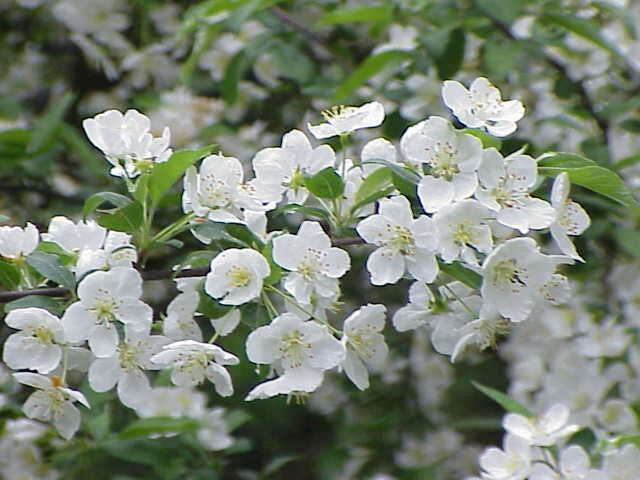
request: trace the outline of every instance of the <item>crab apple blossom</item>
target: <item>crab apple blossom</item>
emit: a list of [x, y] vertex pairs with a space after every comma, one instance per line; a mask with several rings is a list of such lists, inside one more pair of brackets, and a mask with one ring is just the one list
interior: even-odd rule
[[528, 238], [514, 238], [507, 241], [495, 248], [487, 257], [482, 266], [483, 281], [481, 291], [483, 299], [494, 307], [499, 314], [514, 322], [525, 320], [529, 315], [534, 306], [538, 289], [551, 279], [555, 269], [559, 263], [571, 263], [571, 259], [567, 257], [543, 255], [534, 239]]
[[205, 378], [213, 383], [217, 393], [223, 396], [229, 396], [233, 394], [233, 387], [230, 376], [223, 365], [236, 365], [240, 362], [236, 356], [227, 352], [218, 346], [189, 340], [183, 340], [164, 346], [162, 351], [151, 357], [151, 362], [163, 368], [167, 367], [172, 369], [171, 380], [174, 385], [182, 387], [193, 387], [203, 382]]
[[516, 130], [516, 122], [522, 118], [525, 110], [521, 102], [517, 100], [502, 101], [500, 91], [495, 87], [484, 77], [478, 77], [471, 84], [468, 90], [460, 83], [456, 81], [445, 81], [442, 90], [443, 101], [461, 123], [468, 127], [475, 128], [485, 128], [492, 136], [503, 137], [509, 135]]
[[350, 267], [350, 258], [347, 252], [341, 249], [331, 246], [331, 241], [318, 222], [304, 221], [296, 235], [284, 234], [273, 239], [273, 261], [290, 272], [284, 280], [284, 287], [299, 303], [310, 304], [313, 296], [328, 297], [333, 297], [339, 290], [337, 279], [344, 275]]
[[272, 364], [281, 374], [278, 378], [260, 384], [248, 393], [247, 400], [270, 397], [280, 394], [288, 394], [296, 392], [311, 392], [317, 389], [322, 382], [324, 371], [336, 367], [344, 361], [346, 353], [343, 344], [330, 334], [326, 326], [321, 325], [313, 321], [304, 320], [290, 312], [277, 317], [268, 325], [260, 327], [249, 334], [246, 344], [247, 355], [250, 361], [261, 364]]
[[45, 241], [56, 243], [67, 252], [73, 254], [78, 254], [84, 250], [99, 250], [103, 245], [107, 234], [107, 230], [99, 225], [94, 220], [74, 222], [68, 218], [63, 216], [55, 216], [50, 221], [47, 233], [42, 233], [42, 239]]
[[35, 250], [39, 242], [40, 235], [36, 227], [28, 222], [25, 228], [14, 226], [0, 226], [0, 257], [2, 257], [13, 260], [27, 256]]
[[270, 267], [266, 259], [257, 251], [250, 249], [227, 249], [216, 256], [211, 263], [211, 270], [207, 275], [204, 287], [206, 293], [215, 298], [220, 299], [220, 303], [227, 305], [240, 305], [254, 299], [260, 295], [263, 285], [263, 279], [270, 274]]
[[480, 465], [483, 469], [482, 476], [482, 480], [523, 480], [527, 478], [531, 470], [532, 453], [530, 444], [525, 439], [508, 433], [504, 438], [502, 450], [495, 447], [491, 447], [485, 450], [479, 459]]
[[551, 194], [551, 204], [556, 212], [556, 219], [549, 227], [551, 235], [563, 254], [580, 261], [584, 261], [577, 252], [569, 236], [576, 236], [581, 234], [590, 226], [590, 219], [588, 215], [580, 205], [569, 198], [570, 183], [568, 174], [565, 171], [558, 175], [554, 181]]
[[528, 418], [522, 415], [514, 413], [510, 413], [505, 416], [503, 420], [503, 426], [510, 433], [524, 439], [532, 445], [539, 446], [550, 446], [556, 443], [561, 439], [574, 433], [580, 428], [576, 425], [567, 425], [570, 414], [569, 408], [562, 404], [554, 404], [543, 412], [540, 416], [533, 419]]
[[369, 257], [367, 261], [367, 268], [371, 275], [371, 282], [374, 286], [397, 282], [407, 270], [415, 279], [428, 283], [432, 282], [440, 271], [434, 253], [437, 249], [437, 234], [432, 219], [424, 215], [414, 219], [409, 201], [403, 195], [394, 197], [380, 200], [378, 213], [363, 220], [356, 227], [358, 233], [365, 241], [378, 247]]
[[182, 199], [183, 209], [185, 213], [193, 212], [196, 216], [218, 222], [244, 223], [243, 209], [260, 211], [265, 209], [264, 204], [256, 198], [251, 187], [243, 183], [244, 174], [242, 165], [238, 159], [233, 157], [227, 157], [219, 154], [207, 156], [202, 162], [198, 171], [193, 165], [187, 169], [184, 179], [184, 191]]
[[23, 410], [29, 418], [40, 420], [47, 422], [51, 421], [61, 436], [67, 440], [71, 438], [79, 428], [81, 419], [80, 412], [73, 404], [76, 400], [89, 409], [89, 403], [81, 392], [66, 387], [60, 378], [56, 376], [50, 378], [36, 373], [19, 372], [13, 374], [14, 379], [20, 383], [35, 388], [35, 392], [31, 394], [23, 406]]
[[88, 378], [91, 388], [97, 392], [107, 392], [117, 385], [118, 397], [125, 406], [136, 408], [148, 401], [151, 391], [151, 386], [144, 370], [160, 368], [150, 361], [151, 357], [160, 351], [163, 346], [169, 343], [170, 339], [161, 335], [150, 335], [149, 331], [141, 331], [125, 328], [125, 339], [117, 347], [113, 355], [107, 357], [97, 358], [93, 361], [88, 372]]
[[416, 329], [420, 327], [431, 325], [433, 321], [437, 318], [438, 304], [435, 297], [429, 287], [423, 282], [417, 281], [412, 283], [409, 289], [409, 303], [396, 311], [392, 319], [393, 326], [397, 331], [402, 332]]
[[609, 476], [605, 472], [598, 470], [589, 468], [590, 463], [589, 456], [581, 446], [577, 445], [570, 445], [561, 450], [559, 456], [559, 465], [558, 472], [554, 471], [549, 465], [542, 463], [534, 463], [528, 480], [608, 480]]
[[418, 186], [418, 195], [422, 205], [426, 212], [431, 213], [454, 202], [470, 197], [475, 192], [478, 182], [476, 171], [482, 159], [482, 143], [478, 138], [455, 130], [451, 124], [444, 118], [433, 116], [408, 128], [402, 137], [400, 145], [403, 155], [414, 165], [428, 164], [429, 168], [428, 174], [422, 177]]
[[438, 237], [439, 251], [443, 260], [448, 263], [459, 259], [471, 265], [479, 265], [475, 251], [485, 254], [490, 253], [493, 247], [492, 231], [487, 222], [490, 217], [490, 211], [476, 200], [466, 199], [444, 207], [432, 217], [436, 227]]
[[505, 158], [494, 148], [484, 150], [481, 164], [478, 170], [480, 185], [475, 194], [478, 201], [497, 214], [497, 221], [505, 226], [519, 230], [522, 234], [526, 234], [530, 229], [541, 229], [549, 227], [556, 218], [556, 210], [547, 202], [529, 195], [537, 180], [537, 164], [534, 159], [526, 155], [516, 152]]
[[384, 108], [382, 104], [378, 102], [371, 102], [359, 107], [347, 106], [335, 106], [327, 110], [321, 112], [327, 123], [316, 125], [307, 124], [307, 127], [312, 134], [317, 139], [321, 139], [349, 134], [355, 130], [379, 126], [383, 122], [385, 115]]
[[18, 309], [10, 311], [5, 319], [5, 325], [20, 331], [9, 336], [5, 342], [3, 353], [3, 360], [11, 369], [26, 369], [35, 370], [42, 374], [46, 374], [52, 371], [59, 365], [62, 355], [65, 342], [64, 330], [59, 318], [44, 309], [31, 307], [31, 308]]
[[147, 330], [151, 325], [153, 313], [152, 308], [139, 299], [142, 293], [142, 279], [139, 273], [134, 269], [125, 267], [116, 267], [107, 272], [101, 271], [91, 273], [80, 282], [77, 293], [79, 300], [68, 307], [62, 318], [62, 322], [67, 340], [72, 343], [76, 343], [88, 340], [92, 353], [98, 357], [112, 357], [119, 342], [119, 335], [115, 325], [119, 322], [126, 325], [130, 328], [143, 331]]
[[346, 375], [361, 391], [369, 388], [369, 376], [365, 363], [379, 369], [383, 366], [388, 354], [388, 348], [385, 341], [384, 335], [380, 333], [383, 329], [385, 324], [386, 307], [382, 305], [367, 304], [354, 312], [344, 321], [342, 342], [346, 351], [346, 357], [342, 364]]
[[179, 278], [175, 280], [180, 293], [169, 303], [163, 323], [163, 332], [165, 336], [175, 341], [182, 340], [194, 340], [199, 342], [203, 339], [201, 330], [198, 324], [194, 319], [199, 301], [199, 295], [197, 288], [202, 279], [197, 277], [191, 278]]
[[116, 110], [109, 110], [83, 121], [83, 127], [90, 141], [103, 152], [107, 159], [113, 166], [110, 173], [115, 176], [125, 176], [132, 178], [152, 168], [155, 164], [167, 161], [173, 152], [169, 147], [170, 139], [170, 132], [168, 127], [164, 128], [162, 137], [154, 138], [150, 132], [150, 119], [134, 109], [129, 109], [124, 115]]
[[272, 201], [280, 201], [284, 193], [289, 203], [304, 203], [308, 196], [308, 192], [304, 187], [304, 176], [317, 173], [325, 168], [335, 166], [336, 158], [333, 149], [327, 145], [323, 145], [313, 148], [306, 135], [298, 130], [292, 130], [283, 136], [281, 147], [265, 148], [256, 153], [252, 161], [253, 168], [256, 176], [254, 183], [256, 189], [266, 198]]

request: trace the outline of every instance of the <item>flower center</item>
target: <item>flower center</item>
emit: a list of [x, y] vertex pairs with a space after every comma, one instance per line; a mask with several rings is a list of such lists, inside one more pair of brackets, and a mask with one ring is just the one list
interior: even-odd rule
[[235, 288], [246, 287], [251, 281], [252, 276], [250, 271], [246, 268], [241, 266], [234, 266], [229, 269], [227, 273], [228, 280], [228, 285]]
[[415, 239], [413, 233], [408, 228], [398, 225], [392, 226], [392, 237], [389, 243], [392, 248], [402, 255], [409, 256], [414, 255], [416, 250], [415, 243]]
[[459, 173], [459, 169], [454, 159], [458, 154], [458, 150], [449, 142], [444, 142], [436, 141], [432, 148], [428, 146], [426, 149], [429, 155], [428, 162], [432, 168], [430, 174], [436, 177], [443, 177], [450, 182], [453, 176]]
[[113, 298], [109, 297], [105, 297], [101, 298], [96, 298], [94, 301], [94, 306], [90, 310], [96, 317], [97, 323], [102, 323], [107, 324], [116, 320], [117, 307], [115, 302]]
[[283, 359], [287, 361], [288, 365], [293, 368], [300, 367], [307, 355], [311, 355], [305, 351], [311, 348], [311, 344], [304, 341], [305, 337], [303, 333], [297, 330], [296, 330], [283, 336], [280, 343], [279, 350]]
[[228, 205], [231, 200], [231, 191], [228, 185], [224, 181], [217, 179], [212, 175], [208, 175], [202, 178], [201, 185], [200, 200], [203, 206], [212, 209], [222, 208]]
[[117, 347], [117, 352], [120, 364], [122, 368], [129, 370], [133, 369], [137, 367], [137, 363], [136, 359], [139, 351], [140, 350], [139, 345], [135, 344], [124, 343]]
[[492, 281], [494, 285], [499, 284], [509, 284], [512, 286], [526, 286], [520, 277], [523, 272], [517, 265], [516, 259], [506, 259], [497, 263], [493, 268], [493, 276]]
[[470, 244], [474, 241], [474, 234], [472, 229], [470, 225], [463, 223], [453, 226], [452, 231], [452, 236], [455, 242], [461, 246], [465, 245]]
[[51, 329], [43, 326], [39, 326], [34, 330], [33, 335], [38, 342], [42, 344], [52, 344], [54, 339], [54, 335]]

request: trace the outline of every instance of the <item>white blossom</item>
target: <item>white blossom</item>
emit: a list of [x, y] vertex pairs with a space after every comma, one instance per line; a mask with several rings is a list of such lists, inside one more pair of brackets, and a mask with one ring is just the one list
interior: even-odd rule
[[205, 378], [213, 383], [217, 393], [223, 396], [229, 396], [233, 394], [233, 387], [230, 376], [223, 365], [235, 365], [239, 363], [239, 359], [234, 355], [215, 345], [197, 342], [192, 340], [183, 340], [164, 346], [162, 351], [150, 358], [153, 363], [160, 366], [172, 368], [171, 379], [174, 386], [189, 387], [195, 386], [203, 382]]
[[524, 235], [531, 229], [541, 229], [549, 227], [556, 218], [556, 212], [548, 202], [529, 195], [537, 180], [537, 164], [534, 159], [526, 155], [516, 152], [505, 158], [494, 148], [484, 150], [481, 164], [478, 170], [480, 185], [476, 192], [476, 198], [489, 209], [497, 213], [497, 221], [506, 226], [517, 229]]
[[371, 284], [380, 285], [397, 282], [407, 270], [415, 279], [428, 283], [432, 282], [438, 274], [439, 270], [434, 253], [438, 247], [435, 227], [431, 219], [424, 215], [414, 220], [409, 202], [403, 195], [385, 199], [379, 200], [379, 213], [362, 220], [357, 227], [357, 232], [365, 241], [378, 247], [369, 257], [367, 261], [367, 268], [371, 275]]
[[296, 392], [312, 392], [321, 385], [324, 371], [340, 365], [345, 358], [345, 347], [330, 334], [327, 328], [313, 321], [306, 321], [291, 313], [286, 313], [277, 317], [268, 325], [260, 327], [249, 334], [246, 344], [247, 355], [250, 361], [261, 364], [270, 364], [283, 373], [278, 378], [260, 384], [248, 393], [247, 400], [270, 397], [280, 394], [288, 394]]
[[556, 212], [556, 219], [550, 226], [550, 233], [563, 254], [568, 256], [577, 260], [583, 261], [569, 238], [569, 235], [574, 236], [580, 235], [587, 229], [590, 224], [590, 219], [588, 215], [578, 203], [574, 202], [568, 197], [570, 188], [569, 176], [566, 172], [562, 172], [556, 178], [553, 184], [551, 196], [551, 204]]
[[561, 449], [559, 456], [559, 471], [557, 472], [551, 469], [548, 465], [541, 463], [534, 463], [529, 480], [608, 480], [609, 478], [604, 472], [589, 468], [590, 463], [588, 454], [578, 445], [572, 445]]
[[476, 251], [486, 254], [490, 253], [493, 247], [492, 231], [487, 223], [490, 213], [488, 209], [473, 199], [466, 199], [444, 207], [437, 212], [433, 217], [438, 236], [439, 251], [443, 260], [448, 263], [458, 259], [471, 265], [478, 265]]
[[503, 420], [503, 426], [510, 433], [524, 439], [532, 445], [539, 446], [549, 446], [553, 445], [563, 438], [575, 433], [580, 428], [576, 425], [568, 424], [570, 412], [569, 408], [562, 404], [554, 404], [543, 412], [540, 416], [532, 419], [519, 414], [513, 413], [507, 414]]
[[23, 406], [23, 410], [29, 418], [41, 420], [47, 422], [51, 421], [62, 437], [68, 440], [73, 436], [80, 426], [80, 412], [73, 404], [76, 400], [88, 408], [89, 404], [81, 392], [66, 387], [58, 376], [54, 376], [50, 378], [36, 373], [20, 372], [12, 375], [20, 383], [36, 388], [35, 392], [31, 394]]
[[224, 418], [225, 410], [218, 407], [208, 411], [198, 419], [203, 425], [197, 432], [197, 437], [206, 450], [217, 451], [227, 448], [233, 444], [233, 438], [230, 434]]
[[365, 363], [379, 369], [383, 366], [387, 358], [388, 350], [384, 336], [381, 332], [385, 326], [386, 307], [382, 305], [367, 304], [354, 312], [344, 321], [342, 342], [346, 351], [346, 356], [342, 366], [348, 378], [361, 390], [367, 389], [369, 385], [369, 376]]
[[143, 331], [148, 329], [151, 325], [153, 313], [152, 308], [139, 299], [142, 293], [142, 280], [140, 275], [135, 269], [124, 267], [116, 267], [107, 272], [100, 271], [89, 274], [80, 282], [77, 293], [79, 300], [68, 307], [62, 318], [62, 322], [67, 340], [72, 343], [81, 342], [88, 339], [92, 352], [98, 357], [111, 357], [114, 353], [119, 342], [119, 337], [116, 327], [116, 322], [120, 322], [134, 329]]
[[0, 226], [0, 257], [14, 260], [28, 255], [34, 251], [38, 245], [40, 236], [36, 227], [28, 222], [25, 228], [14, 226]]
[[198, 277], [192, 278], [177, 278], [175, 281], [180, 292], [168, 305], [166, 315], [163, 322], [163, 331], [164, 335], [173, 340], [187, 340], [203, 341], [202, 333], [198, 324], [194, 318], [200, 300], [198, 291], [196, 289], [202, 279]]
[[3, 360], [11, 369], [26, 369], [35, 370], [42, 374], [46, 374], [54, 370], [60, 363], [65, 342], [64, 330], [59, 318], [42, 308], [29, 308], [11, 310], [5, 318], [6, 325], [20, 331], [9, 336], [5, 341], [3, 353]]
[[508, 240], [493, 250], [487, 257], [482, 266], [483, 283], [481, 291], [484, 301], [489, 303], [503, 316], [514, 322], [519, 322], [527, 318], [534, 306], [538, 289], [551, 279], [557, 264], [571, 261], [566, 257], [549, 256], [541, 254], [535, 240], [528, 238], [517, 238]]
[[132, 178], [152, 168], [155, 164], [167, 161], [173, 151], [169, 148], [170, 138], [170, 132], [166, 126], [161, 137], [154, 138], [150, 132], [150, 119], [134, 109], [129, 109], [124, 115], [116, 110], [109, 110], [83, 121], [83, 126], [90, 141], [105, 154], [106, 158], [113, 166], [110, 173], [119, 177], [124, 175]]
[[92, 363], [88, 373], [89, 384], [94, 391], [99, 392], [110, 391], [116, 384], [118, 397], [125, 406], [136, 408], [148, 401], [151, 393], [151, 385], [144, 371], [159, 368], [150, 362], [150, 358], [171, 340], [161, 335], [151, 336], [148, 330], [142, 331], [126, 328], [124, 341], [118, 345], [112, 356], [97, 358]]
[[471, 84], [469, 90], [457, 81], [445, 81], [442, 90], [442, 96], [445, 104], [450, 108], [461, 123], [472, 128], [485, 128], [492, 135], [500, 137], [506, 136], [516, 131], [516, 122], [524, 116], [524, 107], [519, 100], [502, 101], [500, 91], [495, 87], [484, 77], [478, 77]]
[[474, 136], [457, 131], [453, 127], [445, 118], [433, 116], [408, 128], [401, 138], [401, 149], [403, 154], [411, 164], [418, 165], [425, 164], [429, 165], [429, 171], [420, 181], [418, 185], [418, 195], [422, 205], [426, 212], [431, 213], [454, 202], [470, 197], [475, 191], [478, 184], [476, 171], [482, 159], [482, 142]]
[[315, 126], [308, 124], [307, 126], [310, 132], [318, 139], [328, 138], [333, 136], [349, 134], [356, 130], [364, 128], [376, 127], [380, 125], [384, 119], [385, 114], [383, 105], [378, 102], [371, 102], [359, 107], [347, 106], [335, 106], [330, 109], [321, 112], [327, 123], [323, 123]]
[[279, 201], [285, 192], [288, 203], [302, 204], [308, 198], [308, 193], [304, 186], [304, 176], [315, 174], [327, 167], [334, 166], [336, 161], [335, 153], [329, 145], [323, 145], [313, 148], [304, 133], [298, 130], [292, 130], [283, 136], [281, 147], [263, 149], [256, 153], [252, 161], [256, 177], [254, 187], [267, 199], [271, 201]]
[[313, 296], [326, 297], [334, 297], [339, 290], [337, 279], [344, 275], [350, 267], [350, 259], [347, 252], [339, 248], [331, 247], [331, 241], [318, 222], [304, 221], [296, 235], [286, 234], [273, 238], [273, 258], [276, 263], [290, 272], [284, 280], [284, 288], [295, 297], [298, 302], [305, 304], [310, 304]]
[[532, 455], [531, 448], [529, 444], [526, 440], [514, 435], [508, 434], [504, 437], [502, 450], [495, 447], [491, 447], [485, 450], [479, 459], [480, 465], [483, 469], [482, 476], [482, 480], [523, 480], [527, 478], [530, 472]]
[[218, 254], [211, 262], [211, 269], [206, 278], [204, 287], [207, 294], [219, 299], [220, 303], [228, 305], [240, 305], [258, 297], [262, 291], [263, 281], [270, 273], [270, 267], [266, 259], [257, 251], [250, 249], [227, 249]]

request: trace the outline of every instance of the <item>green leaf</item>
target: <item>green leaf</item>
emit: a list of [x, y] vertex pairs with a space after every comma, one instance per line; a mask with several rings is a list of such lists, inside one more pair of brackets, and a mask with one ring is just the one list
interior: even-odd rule
[[327, 167], [314, 175], [305, 177], [304, 182], [307, 189], [311, 193], [318, 198], [329, 199], [334, 199], [340, 197], [344, 191], [344, 184], [342, 179], [333, 167]]
[[262, 248], [264, 244], [247, 226], [240, 224], [231, 223], [227, 223], [224, 227], [225, 231], [232, 237], [238, 240], [243, 244], [250, 248], [256, 248], [254, 247]]
[[640, 259], [640, 232], [618, 226], [612, 230], [617, 242], [625, 252], [634, 257]]
[[630, 132], [635, 133], [640, 133], [640, 119], [634, 118], [632, 119], [627, 119], [619, 123], [618, 126], [623, 129]]
[[144, 219], [143, 207], [141, 203], [136, 201], [124, 207], [117, 209], [113, 214], [100, 216], [96, 219], [97, 223], [107, 229], [121, 232], [132, 233], [136, 231], [142, 224]]
[[640, 434], [628, 434], [626, 435], [622, 435], [618, 437], [612, 441], [616, 447], [620, 447], [627, 444], [632, 444], [639, 448], [640, 448]]
[[390, 186], [392, 181], [392, 170], [388, 167], [382, 167], [384, 168], [379, 168], [374, 171], [365, 178], [358, 189], [355, 196], [355, 202], [357, 203], [369, 198]]
[[339, 85], [331, 99], [332, 104], [336, 104], [342, 102], [355, 90], [363, 84], [370, 78], [388, 67], [397, 67], [404, 61], [411, 58], [411, 52], [395, 50], [384, 52], [370, 56], [360, 64], [356, 70], [352, 73]]
[[385, 5], [383, 6], [376, 6], [352, 8], [339, 8], [329, 12], [321, 18], [317, 23], [318, 27], [323, 26], [350, 23], [360, 23], [383, 22], [391, 20], [393, 9], [392, 5]]
[[573, 14], [560, 12], [545, 12], [538, 20], [545, 25], [552, 25], [562, 28], [579, 36], [608, 51], [614, 55], [621, 56], [615, 45], [607, 40], [601, 33], [602, 29], [598, 23], [591, 19], [579, 17]]
[[276, 283], [281, 279], [283, 275], [283, 271], [281, 267], [274, 262], [273, 257], [273, 242], [269, 241], [263, 249], [261, 253], [267, 260], [269, 264], [270, 268], [270, 274], [265, 278], [263, 280], [264, 285], [272, 285]]
[[543, 175], [554, 176], [562, 172], [567, 172], [572, 183], [586, 188], [600, 194], [634, 210], [640, 209], [640, 206], [629, 191], [621, 178], [614, 172], [598, 165], [593, 161], [575, 154], [563, 153], [556, 153], [538, 160], [538, 172]]
[[472, 288], [479, 289], [482, 285], [482, 276], [479, 274], [463, 266], [462, 262], [455, 261], [451, 263], [447, 263], [439, 261], [439, 266], [441, 271], [449, 275], [459, 281]]
[[131, 199], [123, 195], [112, 192], [100, 192], [90, 196], [85, 202], [82, 212], [83, 220], [86, 220], [87, 216], [93, 212], [104, 203], [110, 203], [119, 208], [124, 207], [131, 203]]
[[64, 304], [57, 300], [51, 297], [39, 295], [29, 295], [9, 302], [4, 305], [4, 311], [7, 313], [12, 310], [27, 308], [42, 308], [57, 316], [61, 316], [64, 311]]
[[451, 31], [445, 47], [443, 53], [435, 58], [435, 62], [438, 74], [441, 80], [447, 80], [452, 78], [459, 70], [462, 65], [465, 50], [466, 38], [464, 30], [461, 28], [456, 28]]
[[461, 132], [474, 136], [481, 140], [484, 149], [489, 148], [494, 148], [499, 151], [502, 146], [501, 140], [489, 134], [482, 130], [473, 128], [466, 128], [461, 130]]
[[326, 220], [330, 218], [330, 216], [328, 212], [322, 209], [313, 207], [309, 207], [297, 204], [287, 204], [274, 210], [272, 216], [276, 216], [292, 212], [299, 213], [307, 216]]
[[[383, 189], [376, 192], [356, 203], [352, 206], [350, 212], [352, 215], [356, 213], [363, 207], [367, 205], [375, 203], [379, 199], [386, 197], [392, 193], [397, 187], [393, 186], [388, 187]], [[407, 188], [412, 189], [415, 187], [411, 184], [406, 184]], [[396, 174], [391, 174], [393, 180], [395, 175]], [[411, 192], [414, 194], [416, 192]]]
[[64, 116], [76, 96], [68, 92], [56, 100], [48, 109], [39, 122], [28, 144], [28, 152], [36, 152], [53, 140], [58, 128], [61, 124]]
[[238, 428], [253, 418], [249, 413], [244, 410], [239, 409], [235, 409], [229, 411], [225, 413], [224, 420], [226, 425], [230, 432]]
[[0, 259], [0, 283], [9, 290], [14, 290], [20, 285], [21, 275], [20, 271], [16, 265], [5, 261]]
[[184, 173], [188, 168], [201, 158], [211, 153], [214, 146], [208, 146], [198, 150], [186, 150], [174, 153], [166, 162], [155, 165], [150, 175], [148, 188], [150, 196], [153, 202], [157, 204], [167, 191]]
[[267, 463], [262, 472], [263, 477], [268, 477], [276, 473], [288, 464], [294, 461], [301, 459], [303, 457], [297, 456], [280, 456], [273, 459]]
[[150, 179], [151, 175], [148, 173], [144, 173], [139, 176], [136, 182], [135, 187], [133, 194], [134, 199], [138, 201], [144, 205], [146, 199], [149, 192], [149, 187]]
[[216, 300], [209, 296], [204, 290], [204, 282], [198, 287], [199, 296], [200, 297], [197, 311], [207, 318], [211, 319], [220, 318], [229, 312], [233, 308], [230, 306], [222, 305]]
[[227, 65], [224, 76], [219, 86], [221, 91], [222, 96], [226, 104], [231, 105], [235, 103], [238, 97], [238, 90], [240, 82], [251, 64], [251, 59], [244, 49], [233, 56]]
[[117, 435], [121, 439], [131, 439], [145, 437], [156, 434], [182, 433], [196, 430], [201, 427], [201, 423], [194, 419], [189, 417], [182, 417], [178, 418], [168, 417], [151, 417], [138, 420], [129, 425]]
[[531, 411], [521, 404], [507, 395], [497, 390], [474, 381], [471, 381], [474, 387], [496, 402], [503, 407], [506, 411], [522, 415], [531, 418], [535, 416]]
[[495, 18], [501, 22], [506, 24], [510, 24], [520, 15], [522, 8], [522, 4], [526, 2], [526, 0], [476, 0], [476, 5], [489, 16]]
[[25, 258], [28, 264], [45, 277], [70, 290], [75, 291], [75, 278], [73, 273], [62, 265], [58, 256], [39, 251], [34, 251]]

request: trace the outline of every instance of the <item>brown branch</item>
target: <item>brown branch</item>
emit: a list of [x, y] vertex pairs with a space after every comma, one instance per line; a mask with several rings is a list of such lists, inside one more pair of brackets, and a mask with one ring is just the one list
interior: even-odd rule
[[332, 238], [332, 242], [333, 246], [338, 247], [356, 245], [364, 244], [365, 243], [363, 239], [359, 237], [350, 237], [346, 238]]

